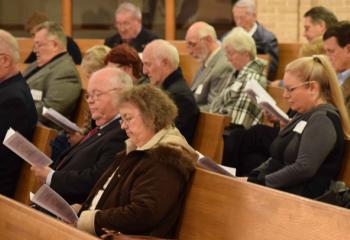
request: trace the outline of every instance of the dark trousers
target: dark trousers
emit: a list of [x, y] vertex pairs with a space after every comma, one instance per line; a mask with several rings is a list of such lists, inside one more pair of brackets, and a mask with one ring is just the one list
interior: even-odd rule
[[279, 128], [271, 127], [264, 125], [255, 125], [249, 129], [245, 129], [241, 126], [235, 125], [226, 130], [224, 134], [224, 142], [223, 165], [236, 168], [236, 176], [246, 176], [255, 168], [265, 161], [270, 157], [269, 149], [272, 142], [275, 138], [279, 132]]

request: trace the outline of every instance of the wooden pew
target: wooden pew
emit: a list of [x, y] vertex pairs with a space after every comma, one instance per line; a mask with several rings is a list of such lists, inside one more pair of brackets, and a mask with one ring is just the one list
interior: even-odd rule
[[25, 60], [29, 55], [32, 51], [33, 47], [33, 39], [31, 38], [17, 38], [17, 39], [19, 46], [20, 60], [23, 64]]
[[21, 63], [20, 64], [19, 62], [18, 67], [21, 73], [23, 73], [27, 68], [29, 64]]
[[[38, 189], [39, 185], [35, 177], [30, 169], [30, 165], [24, 161], [22, 168], [20, 176], [18, 181], [14, 198], [18, 201], [25, 204], [29, 204], [29, 192], [34, 192]], [[32, 141], [35, 146], [49, 157], [51, 154], [51, 148], [49, 144], [51, 140], [55, 138], [58, 132], [54, 129], [46, 127], [42, 125], [37, 125], [34, 134]]]
[[350, 140], [345, 140], [345, 147], [344, 151], [343, 164], [342, 169], [339, 176], [339, 180], [344, 181], [348, 187], [349, 185], [350, 187]]
[[85, 72], [81, 66], [82, 65], [76, 65], [76, 67], [78, 71], [80, 76], [81, 86], [83, 90], [87, 90], [88, 84], [88, 79]]
[[192, 145], [195, 149], [218, 163], [222, 163], [223, 143], [223, 133], [225, 128], [229, 125], [230, 121], [230, 117], [218, 114], [211, 113], [205, 112], [200, 112], [195, 133], [193, 140]]
[[66, 224], [46, 215], [10, 199], [0, 195], [0, 214], [1, 218], [0, 225], [0, 239], [3, 240], [67, 240], [65, 239], [74, 240], [97, 240], [98, 238], [74, 228]]
[[75, 111], [75, 115], [73, 119], [73, 123], [74, 122], [80, 127], [84, 127], [85, 125], [85, 121], [87, 113], [88, 115], [89, 109], [88, 104], [85, 98], [85, 93], [86, 95], [87, 91], [88, 90], [82, 89], [81, 96], [80, 96], [78, 104]]
[[170, 43], [176, 47], [180, 55], [181, 54], [188, 54], [188, 52], [186, 42], [185, 40], [168, 40]]
[[195, 173], [192, 185], [188, 195], [178, 233], [178, 239], [183, 240], [192, 240], [215, 239], [225, 240], [240, 239], [259, 240], [263, 239], [276, 240], [296, 240], [313, 239], [322, 240], [347, 239], [350, 235], [350, 210], [311, 200], [305, 198], [246, 182], [242, 182], [232, 178], [219, 175], [198, 168]]
[[201, 64], [194, 58], [191, 55], [187, 54], [181, 54], [179, 55], [180, 61], [179, 66], [181, 67], [184, 77], [190, 87], [192, 85], [192, 81], [197, 71], [200, 67]]
[[90, 39], [80, 38], [76, 38], [75, 41], [79, 47], [82, 54], [82, 55], [90, 48], [96, 45], [103, 45], [104, 43], [104, 39]]
[[280, 43], [278, 44], [279, 50], [279, 63], [276, 76], [276, 79], [283, 79], [284, 71], [285, 68], [288, 63], [298, 58], [299, 56], [300, 46], [301, 48], [302, 43]]

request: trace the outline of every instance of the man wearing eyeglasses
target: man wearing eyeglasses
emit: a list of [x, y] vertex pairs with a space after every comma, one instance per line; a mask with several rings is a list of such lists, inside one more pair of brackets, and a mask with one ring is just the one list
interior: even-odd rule
[[42, 110], [44, 106], [47, 108], [52, 108], [59, 112], [68, 118], [71, 118], [73, 114], [81, 92], [81, 86], [79, 74], [71, 57], [67, 52], [66, 47], [66, 37], [62, 29], [57, 23], [51, 22], [44, 22], [36, 27], [36, 30], [34, 38], [34, 51], [38, 59], [24, 71], [24, 78], [26, 79], [31, 91], [36, 107], [40, 121], [45, 124], [52, 126], [46, 119], [42, 117]]
[[106, 169], [114, 159], [115, 154], [124, 149], [126, 137], [124, 130], [121, 129], [119, 121], [120, 120], [118, 104], [118, 98], [122, 92], [132, 87], [132, 80], [126, 73], [116, 68], [104, 68], [92, 74], [89, 83], [86, 97], [92, 117], [98, 127], [92, 130], [78, 143], [65, 152], [52, 168], [41, 168], [33, 167], [32, 169], [41, 182], [46, 183], [70, 203], [80, 203], [84, 201], [92, 187]]
[[[17, 66], [19, 59], [18, 44], [16, 39], [9, 33], [0, 29], [0, 113], [0, 142], [2, 143], [7, 131], [10, 127], [19, 132], [28, 139], [30, 139], [34, 131], [37, 120], [37, 115], [33, 99], [30, 93], [30, 90]], [[23, 160], [18, 156], [2, 144], [0, 144], [0, 193], [8, 197], [13, 197], [15, 191], [18, 178]]]
[[222, 90], [225, 84], [229, 79], [233, 70], [232, 65], [228, 62], [223, 50], [217, 40], [217, 36], [214, 28], [210, 25], [204, 22], [195, 22], [188, 30], [186, 36], [186, 43], [189, 54], [201, 63], [201, 66], [192, 81], [191, 89], [194, 94], [197, 103], [201, 109], [206, 109], [210, 105], [212, 101]]
[[142, 52], [146, 44], [147, 44], [153, 40], [158, 38], [156, 35], [142, 26], [142, 19], [141, 10], [136, 6], [131, 3], [128, 2], [120, 4], [115, 13], [115, 26], [118, 32], [118, 33], [110, 37], [105, 39], [105, 45], [112, 48], [117, 45], [124, 43], [126, 43], [137, 50], [138, 52]]

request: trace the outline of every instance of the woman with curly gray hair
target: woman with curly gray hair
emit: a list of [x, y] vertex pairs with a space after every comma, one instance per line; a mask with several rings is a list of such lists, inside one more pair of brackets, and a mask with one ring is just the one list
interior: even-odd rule
[[126, 142], [126, 151], [118, 154], [115, 161], [94, 187], [85, 203], [83, 204], [78, 223], [78, 228], [97, 235], [103, 234], [103, 228], [126, 234], [147, 235], [170, 238], [174, 236], [177, 222], [185, 196], [187, 186], [194, 168], [194, 164], [197, 158], [197, 154], [188, 144], [185, 139], [173, 125], [177, 114], [177, 108], [170, 98], [160, 89], [149, 84], [136, 86], [123, 94], [119, 100], [119, 106], [121, 118], [121, 127], [124, 128], [129, 138]]

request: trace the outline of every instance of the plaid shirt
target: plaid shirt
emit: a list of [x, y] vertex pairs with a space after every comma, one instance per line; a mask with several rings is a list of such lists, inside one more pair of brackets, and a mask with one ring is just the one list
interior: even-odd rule
[[224, 89], [219, 96], [215, 98], [210, 107], [210, 112], [222, 114], [231, 116], [231, 123], [244, 126], [246, 129], [262, 121], [262, 111], [257, 107], [243, 90], [248, 80], [253, 79], [257, 80], [265, 89], [267, 82], [266, 78], [263, 74], [264, 68], [264, 64], [260, 59], [255, 59], [246, 65], [239, 73], [236, 79], [235, 74], [234, 73], [230, 79]]

